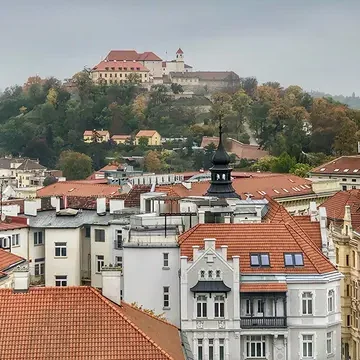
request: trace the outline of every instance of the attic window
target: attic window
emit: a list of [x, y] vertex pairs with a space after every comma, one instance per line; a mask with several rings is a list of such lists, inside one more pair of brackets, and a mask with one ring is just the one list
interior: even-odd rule
[[289, 267], [292, 266], [302, 266], [304, 265], [303, 258], [303, 254], [301, 253], [284, 253], [284, 258], [285, 266]]
[[340, 170], [338, 169], [334, 169], [334, 172], [338, 172]]
[[277, 194], [281, 193], [277, 190], [275, 189], [274, 189], [272, 190]]
[[67, 191], [70, 192], [71, 192], [75, 189], [73, 188], [72, 188]]
[[310, 186], [306, 184], [305, 187], [309, 189], [311, 189], [311, 187]]
[[287, 189], [283, 188], [283, 191], [287, 193], [289, 192]]
[[358, 169], [354, 169], [353, 171], [354, 173], [358, 172]]
[[321, 172], [325, 171], [325, 168], [321, 168], [320, 171]]
[[350, 170], [348, 169], [344, 169], [344, 172], [348, 172]]
[[300, 186], [302, 189], [306, 189], [304, 185], [300, 185]]
[[250, 254], [250, 263], [252, 267], [266, 267], [270, 266], [269, 254], [267, 253], [258, 253], [254, 254]]
[[294, 180], [290, 179], [288, 180], [293, 183], [294, 183]]

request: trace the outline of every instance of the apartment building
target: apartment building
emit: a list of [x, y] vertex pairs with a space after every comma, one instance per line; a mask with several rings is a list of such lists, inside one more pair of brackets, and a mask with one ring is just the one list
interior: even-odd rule
[[0, 288], [13, 288], [13, 273], [17, 266], [27, 264], [26, 260], [10, 252], [0, 248]]
[[360, 190], [354, 188], [353, 190], [341, 191], [325, 202], [321, 205], [326, 209], [328, 216], [328, 237], [331, 238], [335, 246], [336, 256], [336, 264], [338, 269], [344, 276], [341, 285], [342, 328], [342, 359], [347, 360], [360, 358], [360, 312], [358, 306], [360, 295], [359, 291], [360, 283], [359, 275], [360, 267], [360, 253], [359, 249], [360, 233], [359, 211], [360, 205]]

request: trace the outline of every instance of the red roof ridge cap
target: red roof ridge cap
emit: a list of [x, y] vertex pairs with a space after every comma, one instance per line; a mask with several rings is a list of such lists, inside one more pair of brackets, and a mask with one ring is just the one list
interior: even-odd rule
[[[152, 344], [166, 356], [171, 360], [175, 360], [163, 349], [153, 340], [147, 335], [124, 314], [120, 311], [119, 307], [121, 307], [121, 304], [120, 306], [114, 303], [101, 294], [99, 291], [91, 287], [89, 287], [94, 294], [95, 294], [110, 307], [127, 322], [131, 326], [137, 331], [147, 340]], [[124, 303], [128, 305], [126, 302]]]

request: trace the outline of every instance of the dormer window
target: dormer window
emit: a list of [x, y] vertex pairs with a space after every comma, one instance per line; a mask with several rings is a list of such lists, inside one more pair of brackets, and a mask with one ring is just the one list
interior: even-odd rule
[[252, 253], [254, 254], [250, 254], [250, 263], [252, 267], [268, 267], [270, 266], [270, 262], [269, 255], [268, 253]]
[[302, 266], [304, 265], [303, 258], [303, 254], [301, 253], [285, 253], [284, 256], [285, 267], [294, 266]]

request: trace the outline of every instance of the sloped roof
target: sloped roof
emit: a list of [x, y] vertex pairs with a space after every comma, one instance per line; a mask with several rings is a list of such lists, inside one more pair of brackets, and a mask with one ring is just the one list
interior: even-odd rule
[[136, 135], [136, 137], [152, 137], [153, 135], [157, 133], [157, 131], [155, 130], [140, 130]]
[[105, 130], [85, 130], [83, 135], [86, 136], [91, 136], [95, 133], [94, 132], [100, 136], [107, 136], [109, 135], [109, 131]]
[[[182, 234], [179, 239], [181, 254], [192, 258], [192, 246], [197, 245], [203, 248], [205, 238], [215, 238], [217, 248], [223, 245], [228, 245], [228, 259], [235, 255], [240, 256], [240, 271], [243, 273], [262, 273], [321, 274], [335, 271], [336, 269], [301, 228], [295, 223], [263, 223], [243, 224], [199, 224]], [[270, 259], [270, 267], [252, 267], [250, 264], [250, 253], [260, 253], [269, 253]], [[286, 267], [284, 263], [284, 253], [303, 253], [304, 261], [304, 266], [290, 267]]]
[[183, 52], [181, 48], [179, 48], [176, 53], [177, 54], [183, 54]]
[[287, 290], [287, 285], [286, 283], [276, 282], [261, 282], [253, 283], [243, 282], [241, 283], [240, 284], [240, 292], [248, 293], [249, 292], [256, 292], [254, 293], [261, 292], [286, 292]]
[[126, 208], [127, 207], [140, 207], [140, 198], [141, 194], [145, 193], [150, 192], [151, 189], [151, 185], [134, 185], [127, 195], [124, 203]]
[[131, 135], [113, 135], [111, 138], [111, 139], [116, 140], [121, 140], [130, 139], [131, 137]]
[[10, 289], [0, 289], [0, 327], [1, 331], [0, 342], [0, 356], [1, 360], [44, 359], [80, 359], [157, 360], [184, 359], [181, 344], [179, 330], [174, 326], [149, 315], [125, 303], [119, 306], [104, 298], [95, 288], [83, 287], [57, 287], [31, 288], [25, 293], [15, 293]]
[[45, 170], [46, 168], [37, 162], [30, 159], [25, 159], [21, 164], [16, 170]]
[[[235, 190], [243, 199], [249, 194], [253, 195], [253, 199], [262, 199], [266, 194], [272, 198], [280, 198], [303, 195], [308, 195], [313, 193], [311, 181], [291, 174], [268, 174], [265, 176], [259, 176], [243, 178], [235, 178], [232, 183]], [[191, 182], [191, 189], [187, 189], [184, 185], [180, 184], [165, 186], [157, 186], [155, 191], [164, 192], [171, 192], [180, 196], [203, 196], [209, 187], [209, 181], [203, 181], [201, 182]]]
[[134, 61], [162, 61], [162, 59], [152, 52], [137, 53], [135, 50], [111, 50], [107, 56], [106, 59], [109, 61], [118, 60], [116, 61], [121, 61], [125, 60], [130, 61], [136, 60]]
[[[229, 147], [230, 145], [229, 152], [235, 154], [238, 158], [242, 159], [257, 160], [269, 155], [267, 151], [259, 148], [259, 146], [255, 145], [244, 144], [234, 139], [228, 139]], [[201, 143], [201, 147], [205, 147], [212, 143], [217, 146], [219, 141], [219, 137], [208, 137], [204, 136]]]
[[88, 183], [86, 184], [81, 182], [73, 181], [64, 181], [55, 183], [42, 188], [37, 191], [37, 196], [40, 197], [57, 196], [61, 196], [65, 195], [69, 197], [75, 196], [86, 197], [94, 196], [95, 197], [117, 197], [121, 194], [119, 185], [99, 184]]
[[340, 174], [352, 176], [351, 175], [357, 176], [360, 171], [360, 155], [355, 155], [353, 156], [342, 156], [327, 163], [321, 165], [311, 171], [312, 174], [320, 175], [321, 174]]
[[[0, 272], [2, 272], [6, 270], [8, 268], [17, 264], [19, 264], [25, 261], [25, 259], [10, 252], [0, 249]], [[1, 330], [0, 332], [1, 335]], [[1, 355], [0, 357], [1, 359]]]

